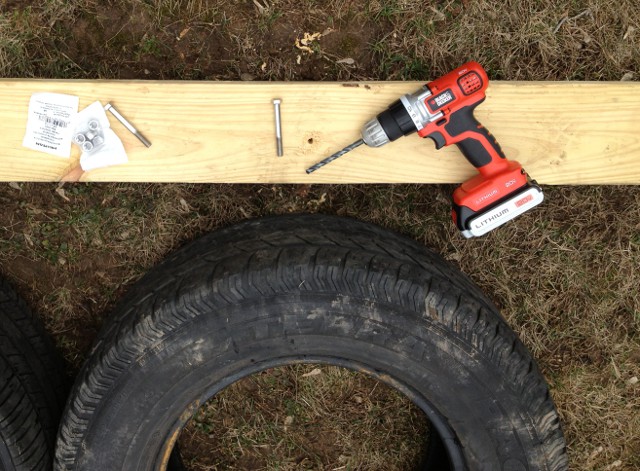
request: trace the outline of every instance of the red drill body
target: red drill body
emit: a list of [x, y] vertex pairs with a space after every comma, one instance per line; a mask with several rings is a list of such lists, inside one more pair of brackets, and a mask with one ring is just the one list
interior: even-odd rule
[[373, 147], [378, 147], [403, 136], [417, 132], [419, 136], [432, 138], [437, 149], [453, 144], [457, 145], [469, 162], [478, 170], [479, 174], [456, 189], [453, 196], [453, 220], [466, 238], [484, 234], [540, 203], [543, 198], [541, 189], [529, 179], [519, 163], [507, 160], [502, 150], [493, 135], [474, 118], [473, 111], [486, 97], [485, 92], [488, 86], [488, 78], [483, 68], [477, 62], [470, 62], [427, 84], [415, 93], [404, 95], [376, 117], [364, 125], [362, 139], [307, 170], [310, 173], [363, 143]]

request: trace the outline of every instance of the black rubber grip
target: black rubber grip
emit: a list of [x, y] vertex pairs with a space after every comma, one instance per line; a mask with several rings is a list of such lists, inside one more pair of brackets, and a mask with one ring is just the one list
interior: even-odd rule
[[483, 100], [482, 100], [472, 106], [465, 107], [454, 113], [450, 116], [449, 121], [445, 126], [446, 133], [455, 141], [457, 136], [465, 132], [471, 132], [484, 137], [491, 149], [486, 148], [483, 140], [477, 139], [470, 137], [455, 143], [468, 161], [477, 168], [490, 164], [493, 159], [493, 155], [489, 151], [494, 150], [498, 157], [502, 159], [506, 158], [500, 146], [491, 133], [476, 120], [473, 111]]
[[377, 118], [381, 126], [387, 135], [390, 141], [394, 141], [399, 138], [414, 132], [417, 130], [415, 125], [404, 105], [399, 99], [388, 107], [388, 109], [378, 115]]

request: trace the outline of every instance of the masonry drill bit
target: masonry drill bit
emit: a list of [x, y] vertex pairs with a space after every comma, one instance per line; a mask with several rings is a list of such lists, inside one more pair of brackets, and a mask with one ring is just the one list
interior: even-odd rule
[[340, 157], [356, 148], [364, 143], [364, 139], [359, 139], [350, 145], [337, 152], [307, 169], [306, 168], [306, 173], [309, 174], [330, 163]]

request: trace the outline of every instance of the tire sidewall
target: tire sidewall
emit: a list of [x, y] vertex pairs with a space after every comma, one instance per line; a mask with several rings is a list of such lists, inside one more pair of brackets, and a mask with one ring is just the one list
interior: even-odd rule
[[502, 373], [482, 354], [425, 315], [419, 316], [412, 310], [359, 297], [332, 294], [299, 293], [276, 295], [212, 310], [197, 317], [154, 343], [118, 379], [111, 391], [98, 406], [76, 459], [77, 469], [126, 469], [159, 470], [171, 451], [165, 444], [175, 442], [177, 431], [206, 400], [229, 384], [255, 371], [279, 364], [324, 361], [364, 370], [408, 394], [418, 394], [445, 417], [462, 449], [468, 468], [474, 470], [519, 469], [538, 469], [537, 439], [531, 431], [531, 418], [522, 415], [520, 396], [509, 388]]

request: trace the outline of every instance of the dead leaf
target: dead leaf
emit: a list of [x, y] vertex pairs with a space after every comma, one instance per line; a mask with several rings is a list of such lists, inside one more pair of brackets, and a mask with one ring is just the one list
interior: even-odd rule
[[634, 79], [635, 73], [633, 72], [627, 72], [622, 76], [621, 81], [630, 81]]
[[190, 27], [187, 27], [183, 29], [176, 38], [179, 41], [184, 38], [186, 34], [190, 31]]
[[287, 431], [289, 426], [293, 424], [294, 420], [294, 417], [292, 416], [287, 416], [284, 421], [284, 430]]
[[356, 395], [356, 396], [353, 397], [354, 401], [359, 404], [361, 404], [363, 401], [362, 397]]
[[64, 189], [60, 187], [55, 190], [55, 191], [58, 195], [62, 197], [66, 202], [70, 202], [71, 200], [67, 197]]
[[304, 45], [307, 46], [313, 42], [321, 38], [322, 37], [322, 33], [318, 32], [312, 33], [313, 34], [307, 33], [305, 31], [303, 39], [302, 38], [300, 42]]
[[25, 232], [23, 235], [28, 246], [33, 247], [34, 245], [34, 244], [30, 236]]
[[313, 53], [313, 51], [310, 47], [302, 45], [300, 40], [297, 38], [296, 37], [295, 43], [295, 47], [304, 52], [311, 54]]
[[302, 39], [298, 38], [295, 39], [295, 47], [311, 55], [314, 52], [310, 45], [317, 41], [322, 37], [322, 33], [318, 32], [312, 33], [305, 32]]
[[336, 63], [340, 64], [344, 64], [351, 65], [355, 64], [355, 60], [352, 58], [346, 58], [336, 61]]
[[296, 191], [296, 195], [303, 198], [307, 197], [309, 193], [311, 188], [311, 184], [303, 184], [298, 187]]
[[257, 1], [258, 0], [253, 0], [254, 5], [257, 7], [260, 14], [263, 15], [269, 10], [269, 6], [266, 0], [262, 0], [264, 1], [264, 6]]
[[461, 262], [463, 257], [461, 253], [457, 252], [453, 252], [455, 253], [448, 254], [445, 258], [448, 260], [457, 261], [457, 262]]
[[311, 371], [302, 375], [303, 379], [305, 377], [310, 377], [319, 375], [322, 373], [321, 369], [317, 368], [316, 368]]
[[436, 7], [432, 6], [430, 8], [436, 16], [436, 19], [433, 21], [444, 21], [446, 20], [446, 16], [443, 12], [439, 11]]
[[180, 205], [184, 211], [189, 212], [190, 210], [190, 208], [188, 204], [185, 199], [181, 198], [179, 200]]
[[623, 36], [623, 40], [626, 40], [634, 33], [635, 29], [633, 26], [629, 26]]
[[602, 446], [599, 446], [599, 447], [592, 451], [588, 458], [589, 461], [593, 460], [596, 457], [605, 450], [604, 449]]
[[261, 68], [262, 71], [265, 72], [267, 67], [267, 63], [265, 62], [263, 62], [260, 68]]
[[297, 55], [296, 62], [299, 66], [301, 63], [301, 55]]
[[243, 73], [240, 75], [240, 79], [243, 81], [253, 81], [255, 78], [252, 74], [248, 73]]
[[16, 182], [9, 182], [9, 186], [12, 188], [16, 189], [20, 191], [22, 190], [22, 188], [20, 184]]

